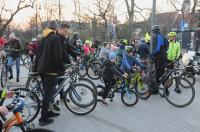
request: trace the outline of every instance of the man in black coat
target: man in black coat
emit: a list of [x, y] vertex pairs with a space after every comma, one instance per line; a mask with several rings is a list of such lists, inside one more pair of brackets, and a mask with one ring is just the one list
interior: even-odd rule
[[59, 113], [55, 113], [51, 111], [47, 111], [49, 110], [49, 103], [54, 100], [52, 98], [55, 91], [55, 88], [57, 84], [57, 76], [64, 71], [63, 58], [63, 54], [62, 45], [61, 41], [59, 37], [56, 33], [57, 27], [57, 23], [53, 21], [50, 21], [47, 28], [43, 31], [43, 37], [40, 42], [37, 55], [36, 58], [36, 65], [38, 73], [40, 74], [43, 85], [44, 94], [42, 104], [41, 118], [39, 119], [39, 123], [42, 125], [46, 125], [53, 122], [53, 119], [50, 119], [50, 117], [54, 117], [59, 115]]

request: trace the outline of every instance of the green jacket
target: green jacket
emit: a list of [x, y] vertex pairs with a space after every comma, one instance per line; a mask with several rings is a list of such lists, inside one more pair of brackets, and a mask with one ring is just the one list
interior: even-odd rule
[[181, 53], [180, 48], [180, 43], [178, 42], [170, 42], [169, 47], [167, 53], [167, 59], [171, 61], [172, 61], [179, 58]]

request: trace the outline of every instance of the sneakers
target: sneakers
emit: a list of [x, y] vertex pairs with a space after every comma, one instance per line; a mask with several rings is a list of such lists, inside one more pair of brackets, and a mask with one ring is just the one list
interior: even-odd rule
[[52, 119], [48, 119], [50, 118], [44, 119], [40, 118], [39, 120], [39, 124], [43, 126], [46, 125], [53, 123], [54, 120]]
[[49, 111], [47, 114], [47, 115], [49, 118], [56, 117], [60, 115], [60, 113], [56, 113], [52, 111]]
[[8, 78], [9, 80], [13, 79], [13, 77], [12, 75]]

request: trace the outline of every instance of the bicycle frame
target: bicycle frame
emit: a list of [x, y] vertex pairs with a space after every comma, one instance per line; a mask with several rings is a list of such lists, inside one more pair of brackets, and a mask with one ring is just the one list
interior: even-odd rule
[[20, 113], [19, 112], [15, 112], [17, 113], [13, 113], [15, 114], [9, 119], [3, 123], [3, 126], [4, 132], [9, 132], [11, 128], [11, 127], [16, 126], [18, 126], [19, 125], [22, 130], [22, 131], [26, 131], [25, 130], [22, 126], [20, 126], [23, 122], [23, 119]]

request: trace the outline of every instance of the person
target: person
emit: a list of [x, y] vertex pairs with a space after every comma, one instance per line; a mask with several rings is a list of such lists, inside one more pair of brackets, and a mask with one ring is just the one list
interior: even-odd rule
[[116, 82], [115, 76], [116, 78], [116, 76], [121, 78], [126, 75], [124, 74], [123, 73], [115, 64], [116, 60], [116, 53], [112, 52], [109, 54], [109, 58], [104, 61], [103, 65], [104, 67], [102, 77], [105, 84], [105, 90], [104, 88], [102, 92], [101, 90], [98, 94], [100, 97], [101, 95], [103, 99], [106, 99], [107, 96], [113, 84], [114, 85]]
[[0, 60], [1, 58], [3, 62], [4, 57], [3, 59], [4, 56], [4, 52], [3, 50], [4, 44], [5, 44], [7, 40], [6, 41], [6, 36], [4, 34], [0, 39]]
[[38, 42], [36, 38], [32, 38], [32, 39], [28, 46], [30, 58], [31, 58], [31, 62], [33, 62], [34, 58], [34, 57], [36, 54], [38, 46]]
[[[12, 98], [14, 94], [14, 92], [12, 91], [8, 91], [0, 90], [0, 93], [1, 97], [0, 95], [1, 99], [3, 97], [4, 99], [3, 95], [4, 97], [3, 93], [4, 95], [5, 93], [5, 98]], [[9, 111], [8, 110], [6, 106], [0, 106], [0, 113], [3, 115], [7, 115]], [[0, 132], [3, 128], [3, 123], [0, 119]]]
[[110, 47], [111, 47], [110, 43], [105, 42], [104, 41], [103, 46], [100, 51], [99, 55], [99, 59], [103, 65], [104, 60], [108, 59], [109, 55], [110, 51], [111, 53]]
[[84, 58], [86, 62], [91, 62], [93, 58], [93, 54], [95, 50], [92, 48], [91, 49], [92, 43], [92, 42], [88, 40], [86, 40], [83, 46]]
[[173, 68], [173, 63], [174, 61], [179, 59], [181, 53], [180, 44], [176, 39], [176, 32], [169, 32], [168, 36], [169, 40], [169, 47], [167, 53], [167, 57], [169, 68]]
[[76, 40], [75, 52], [76, 52], [80, 54], [82, 53], [82, 43], [80, 39]]
[[144, 38], [141, 38], [141, 41], [138, 48], [138, 53], [142, 59], [147, 59], [148, 56], [150, 51], [150, 46], [146, 43]]
[[36, 64], [35, 68], [37, 68], [33, 71], [38, 71], [42, 80], [44, 93], [42, 103], [41, 118], [40, 116], [39, 123], [41, 125], [45, 125], [49, 124], [53, 122], [53, 121], [54, 120], [49, 118], [57, 116], [60, 114], [58, 113], [54, 113], [53, 111], [49, 111], [49, 102], [53, 102], [53, 98], [52, 98], [55, 91], [55, 88], [58, 83], [57, 80], [58, 75], [63, 73], [64, 69], [63, 58], [63, 52], [62, 45], [61, 41], [59, 37], [56, 33], [57, 27], [57, 23], [54, 21], [50, 21], [47, 28], [43, 30], [43, 36], [41, 40], [39, 45], [38, 50], [36, 57]]
[[[153, 34], [152, 38], [151, 38], [153, 46], [153, 50], [150, 54], [150, 58], [153, 59], [154, 59], [155, 70], [156, 74], [156, 83], [159, 84], [159, 80], [162, 75], [164, 74], [166, 65], [167, 63], [166, 59], [167, 60], [166, 56], [167, 58], [167, 53], [168, 45], [166, 41], [167, 41], [163, 36], [160, 31], [160, 29], [159, 25], [156, 25], [152, 26], [151, 30]], [[157, 87], [154, 87], [151, 92], [153, 93], [151, 94], [158, 94], [158, 92], [159, 92]], [[167, 90], [166, 92], [168, 92]]]
[[137, 43], [137, 40], [133, 39], [132, 39], [130, 44], [133, 48], [133, 54], [134, 56], [137, 52], [137, 45], [136, 47]]
[[72, 37], [70, 41], [70, 43], [74, 50], [76, 50], [76, 40], [80, 39], [79, 38], [79, 33], [78, 32], [74, 32]]
[[[71, 56], [76, 60], [80, 60], [79, 53], [75, 52], [73, 49], [73, 48], [68, 42], [66, 38], [66, 36], [68, 36], [70, 32], [69, 31], [70, 28], [68, 24], [63, 23], [63, 24], [60, 25], [56, 33], [59, 37], [61, 41], [62, 47], [63, 59], [63, 63], [66, 64], [71, 64], [70, 56]], [[60, 98], [63, 99], [64, 99], [64, 94], [62, 89], [60, 92]], [[60, 109], [58, 105], [60, 104], [58, 102], [54, 102], [58, 104], [53, 106], [59, 111]], [[64, 79], [59, 79], [58, 81], [58, 85], [60, 85]], [[64, 75], [64, 72], [66, 71], [61, 71], [63, 72], [59, 75]]]
[[13, 64], [13, 61], [16, 61], [16, 65], [15, 63], [16, 67], [17, 75], [16, 82], [19, 82], [20, 70], [20, 60], [22, 48], [22, 46], [18, 39], [16, 37], [14, 32], [13, 32], [9, 35], [9, 39], [8, 42], [5, 43], [4, 48], [5, 46], [8, 47], [8, 55], [7, 70], [8, 71], [10, 72], [10, 77], [7, 79], [13, 79], [13, 72], [12, 68]]
[[118, 50], [117, 51], [117, 65], [119, 68], [122, 62], [123, 55], [125, 47], [126, 46], [128, 45], [128, 41], [125, 39], [121, 39], [118, 46], [119, 46]]
[[136, 65], [143, 69], [145, 69], [145, 66], [136, 59], [133, 55], [133, 50], [134, 50], [132, 46], [126, 46], [125, 48], [125, 52], [126, 52], [123, 56], [122, 60], [122, 64], [121, 64], [120, 68], [123, 72], [132, 73], [132, 66], [135, 66]]

